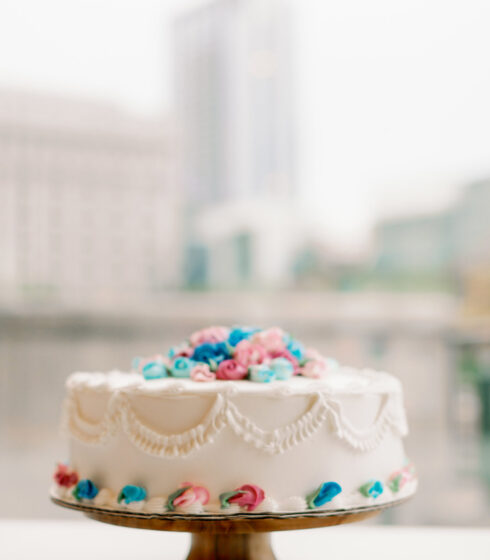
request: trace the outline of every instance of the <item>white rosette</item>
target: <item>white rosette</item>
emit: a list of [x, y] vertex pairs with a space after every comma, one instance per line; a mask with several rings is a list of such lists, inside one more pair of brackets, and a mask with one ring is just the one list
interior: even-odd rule
[[220, 511], [225, 514], [228, 515], [236, 514], [241, 512], [241, 509], [239, 505], [234, 503], [230, 503], [228, 508], [222, 508]]
[[118, 507], [117, 501], [117, 497], [114, 491], [110, 489], [106, 488], [102, 488], [94, 499], [93, 504], [98, 507]]
[[195, 503], [184, 506], [177, 506], [175, 510], [179, 513], [185, 514], [192, 515], [202, 514], [204, 512], [204, 508], [203, 505], [199, 502], [195, 502]]
[[155, 496], [145, 502], [144, 509], [145, 513], [158, 514], [163, 514], [166, 510], [167, 498], [158, 496]]
[[131, 502], [127, 504], [124, 504], [125, 508], [133, 512], [142, 512], [144, 509], [146, 502], [145, 500], [141, 500], [137, 501]]
[[266, 496], [262, 502], [254, 509], [252, 513], [259, 513], [276, 512], [278, 508], [278, 505], [276, 501], [271, 498]]
[[279, 506], [279, 510], [285, 512], [296, 512], [305, 511], [307, 508], [306, 500], [302, 497], [298, 496], [294, 496], [287, 498], [281, 502]]

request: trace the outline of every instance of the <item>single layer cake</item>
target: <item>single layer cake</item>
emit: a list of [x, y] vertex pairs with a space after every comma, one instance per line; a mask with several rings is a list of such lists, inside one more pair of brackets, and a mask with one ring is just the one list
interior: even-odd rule
[[413, 466], [406, 458], [402, 438], [408, 433], [400, 382], [390, 374], [344, 367], [301, 344], [279, 328], [266, 329], [211, 327], [198, 332], [163, 356], [135, 360], [133, 373], [73, 373], [68, 379], [63, 424], [70, 443], [69, 464], [58, 464], [54, 477], [53, 493], [57, 498], [107, 509], [136, 511], [146, 514], [176, 514], [225, 515], [354, 509], [398, 500], [415, 492], [417, 483]]

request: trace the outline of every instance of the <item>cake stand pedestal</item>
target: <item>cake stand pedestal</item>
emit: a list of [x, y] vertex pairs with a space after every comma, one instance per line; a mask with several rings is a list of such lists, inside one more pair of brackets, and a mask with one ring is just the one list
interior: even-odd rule
[[187, 560], [276, 560], [270, 542], [270, 533], [274, 531], [284, 531], [325, 527], [360, 521], [376, 515], [385, 509], [403, 502], [408, 498], [381, 505], [347, 510], [315, 511], [300, 513], [272, 514], [235, 514], [227, 516], [221, 515], [182, 515], [177, 513], [156, 515], [114, 510], [106, 510], [62, 500], [52, 496], [52, 501], [57, 505], [80, 511], [90, 518], [102, 522], [120, 526], [153, 530], [187, 532], [192, 534], [192, 541]]

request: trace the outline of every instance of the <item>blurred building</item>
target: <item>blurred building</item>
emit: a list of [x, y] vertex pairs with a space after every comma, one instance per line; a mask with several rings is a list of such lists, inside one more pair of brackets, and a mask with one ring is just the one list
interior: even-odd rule
[[490, 270], [490, 183], [490, 179], [469, 184], [454, 205], [439, 213], [395, 219], [380, 223], [376, 230], [376, 269], [379, 274], [436, 277], [451, 277], [460, 279], [479, 271]]
[[46, 95], [9, 92], [0, 92], [0, 286], [4, 297], [15, 295], [22, 297], [51, 295], [84, 299], [147, 293], [178, 283], [179, 228], [173, 166], [172, 141], [168, 127], [163, 122], [149, 122], [124, 113], [109, 105], [89, 100], [75, 100]]
[[288, 283], [292, 276], [292, 258], [296, 245], [300, 220], [294, 209], [294, 173], [292, 81], [290, 12], [287, 0], [215, 0], [201, 5], [180, 17], [174, 25], [175, 106], [182, 150], [181, 171], [187, 205], [185, 282], [192, 286], [276, 285]]

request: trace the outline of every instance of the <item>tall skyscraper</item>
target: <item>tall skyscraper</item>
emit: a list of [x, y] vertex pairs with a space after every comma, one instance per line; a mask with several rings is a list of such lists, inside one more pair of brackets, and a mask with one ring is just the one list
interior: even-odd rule
[[[293, 147], [294, 115], [292, 97], [291, 31], [290, 9], [287, 0], [215, 0], [199, 6], [176, 20], [174, 30], [175, 105], [181, 147], [181, 177], [187, 205], [187, 282], [191, 284], [227, 285], [287, 283], [290, 251], [285, 245], [290, 241], [287, 231], [283, 237], [270, 229], [289, 222], [294, 192], [294, 151]], [[283, 255], [274, 265], [263, 256], [262, 251]], [[270, 243], [276, 237], [281, 244]]]

